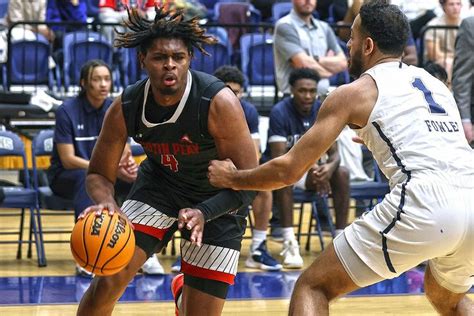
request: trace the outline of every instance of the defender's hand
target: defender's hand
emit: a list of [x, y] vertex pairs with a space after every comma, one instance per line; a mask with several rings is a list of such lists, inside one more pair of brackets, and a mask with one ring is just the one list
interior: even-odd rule
[[191, 235], [190, 239], [193, 244], [195, 243], [199, 248], [202, 244], [203, 230], [204, 230], [205, 220], [201, 210], [197, 209], [188, 208], [184, 208], [179, 211], [178, 220], [178, 228], [181, 229], [185, 228], [191, 231]]
[[217, 160], [210, 161], [208, 169], [208, 177], [211, 184], [216, 187], [228, 188], [232, 188], [232, 177], [234, 173], [235, 173], [237, 169], [233, 163], [230, 159], [226, 159], [221, 161]]

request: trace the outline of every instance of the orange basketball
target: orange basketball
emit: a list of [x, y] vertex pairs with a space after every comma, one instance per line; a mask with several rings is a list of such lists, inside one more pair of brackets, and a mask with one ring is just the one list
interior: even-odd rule
[[135, 238], [133, 230], [127, 221], [116, 212], [111, 217], [106, 210], [100, 216], [96, 216], [94, 212], [89, 213], [84, 219], [77, 221], [72, 232], [70, 242], [72, 254], [76, 262], [82, 267], [90, 272], [100, 276], [105, 276], [115, 274], [125, 267], [130, 261], [133, 255], [135, 248]]

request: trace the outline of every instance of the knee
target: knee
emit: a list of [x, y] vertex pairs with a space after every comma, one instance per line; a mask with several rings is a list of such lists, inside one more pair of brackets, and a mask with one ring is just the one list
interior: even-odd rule
[[337, 177], [341, 179], [344, 183], [349, 183], [350, 177], [350, 172], [348, 168], [343, 166], [339, 166], [337, 170], [336, 171]]
[[339, 166], [334, 173], [331, 178], [331, 185], [333, 189], [333, 191], [336, 190], [346, 190], [349, 188], [350, 178], [350, 172], [348, 168], [341, 166]]
[[95, 277], [90, 287], [92, 300], [103, 302], [106, 301], [114, 302], [118, 300], [127, 286], [129, 282], [129, 278], [128, 278], [120, 274], [108, 277]]
[[340, 295], [339, 291], [330, 283], [328, 284], [324, 278], [320, 278], [310, 275], [307, 269], [298, 279], [294, 287], [309, 293], [313, 293], [324, 296], [327, 300], [329, 302], [336, 298]]

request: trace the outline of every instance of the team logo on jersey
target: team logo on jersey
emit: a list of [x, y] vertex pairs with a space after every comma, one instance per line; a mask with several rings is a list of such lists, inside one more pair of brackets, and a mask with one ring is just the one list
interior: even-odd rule
[[181, 137], [180, 142], [183, 142], [191, 144], [193, 143], [187, 134], [185, 134]]

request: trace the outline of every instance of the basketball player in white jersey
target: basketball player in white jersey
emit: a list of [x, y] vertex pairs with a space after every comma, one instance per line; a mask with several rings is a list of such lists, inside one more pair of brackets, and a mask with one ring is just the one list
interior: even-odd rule
[[409, 28], [407, 20], [396, 6], [385, 4], [375, 0], [363, 5], [353, 25], [348, 46], [350, 50], [350, 72], [358, 79], [337, 89], [327, 97], [313, 126], [288, 153], [254, 169], [237, 171], [231, 161], [213, 161], [208, 169], [212, 185], [237, 189], [251, 189], [270, 190], [287, 186], [297, 181], [332, 144], [346, 124], [352, 127], [372, 152], [385, 175], [390, 179], [391, 191], [381, 203], [348, 226], [299, 278], [291, 298], [290, 315], [328, 314], [328, 302], [343, 294], [398, 275], [428, 259], [425, 277], [425, 291], [429, 300], [440, 314], [474, 314], [473, 302], [464, 294], [472, 287], [474, 276], [474, 165], [473, 152], [464, 138], [460, 116], [453, 97], [445, 85], [421, 69], [400, 63]]

